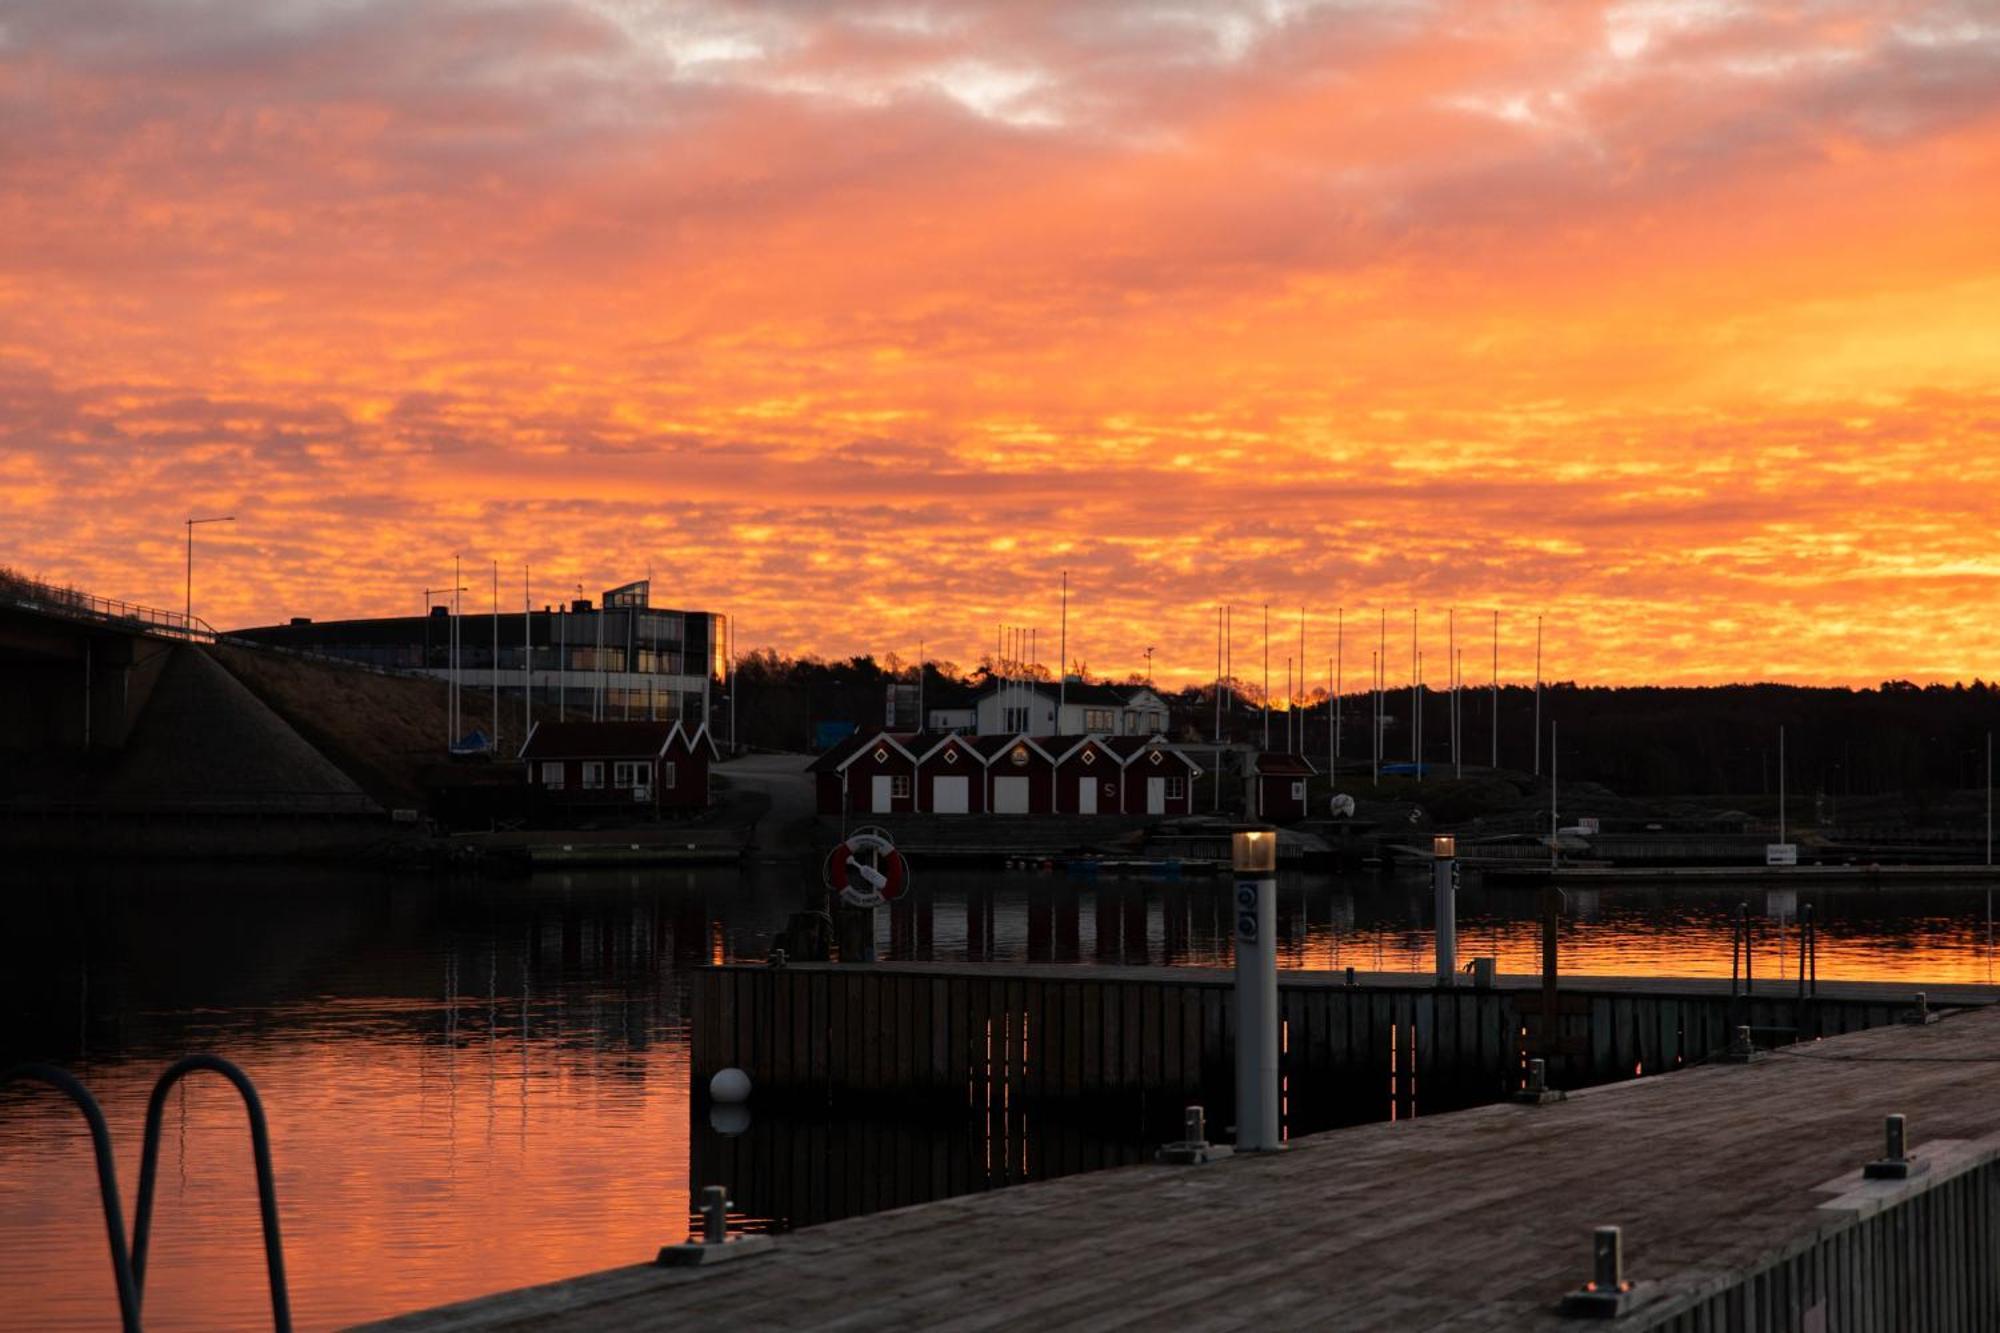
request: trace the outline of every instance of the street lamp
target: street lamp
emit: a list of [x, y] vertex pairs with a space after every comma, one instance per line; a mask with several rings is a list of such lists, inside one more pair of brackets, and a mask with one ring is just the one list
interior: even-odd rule
[[186, 534], [186, 576], [184, 614], [185, 626], [191, 633], [193, 625], [191, 592], [192, 580], [192, 528], [201, 524], [236, 521], [233, 515], [216, 517], [198, 518], [190, 517], [185, 520]]

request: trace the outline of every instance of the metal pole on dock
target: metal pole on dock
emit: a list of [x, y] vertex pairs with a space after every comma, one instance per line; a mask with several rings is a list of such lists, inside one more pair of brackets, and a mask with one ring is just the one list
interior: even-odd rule
[[1224, 669], [1223, 652], [1223, 607], [1217, 606], [1217, 663], [1214, 690], [1214, 728], [1212, 734], [1215, 750], [1215, 764], [1212, 776], [1214, 810], [1219, 813], [1221, 806], [1222, 766], [1221, 731], [1222, 721], [1222, 682]]
[[1371, 748], [1371, 783], [1379, 786], [1382, 741], [1382, 705], [1380, 681], [1380, 663], [1379, 652], [1371, 653], [1371, 666], [1373, 709]]
[[1262, 749], [1268, 752], [1270, 739], [1270, 720], [1269, 625], [1268, 602], [1263, 606], [1263, 653], [1262, 704], [1263, 723], [1262, 730]]
[[1332, 716], [1333, 734], [1333, 764], [1336, 769], [1341, 755], [1341, 708], [1339, 700], [1344, 683], [1344, 607], [1337, 609], [1337, 626], [1334, 693], [1335, 704]]
[[532, 625], [530, 567], [524, 563], [523, 682], [523, 743], [532, 727]]
[[1550, 748], [1551, 772], [1550, 847], [1550, 866], [1552, 871], [1557, 868], [1559, 845], [1558, 816], [1558, 783], [1559, 761], [1557, 753], [1557, 742], [1559, 723], [1552, 722]]
[[1237, 1151], [1275, 1151], [1281, 1146], [1279, 1107], [1279, 1018], [1275, 962], [1276, 830], [1269, 828], [1235, 833], [1232, 838], [1236, 920], [1235, 942], [1236, 978], [1235, 986]]
[[1490, 763], [1493, 768], [1498, 769], [1498, 635], [1500, 615], [1497, 609], [1493, 614], [1492, 664], [1492, 746]]
[[498, 614], [498, 564], [496, 558], [492, 563], [492, 658], [490, 670], [490, 679], [492, 691], [493, 734], [489, 751], [497, 755], [501, 736], [500, 719], [499, 629]]
[[1440, 835], [1433, 838], [1433, 877], [1435, 916], [1435, 973], [1438, 987], [1449, 987], [1455, 985], [1457, 974], [1456, 951], [1455, 895], [1457, 872], [1454, 835]]
[[1543, 616], [1537, 615], [1537, 626], [1535, 674], [1535, 696], [1534, 759], [1533, 776], [1539, 776], [1541, 769], [1541, 757], [1540, 724], [1542, 712], [1542, 664]]
[[1786, 840], [1786, 766], [1785, 755], [1786, 741], [1785, 728], [1781, 723], [1779, 739], [1778, 772], [1778, 842], [1782, 845]]

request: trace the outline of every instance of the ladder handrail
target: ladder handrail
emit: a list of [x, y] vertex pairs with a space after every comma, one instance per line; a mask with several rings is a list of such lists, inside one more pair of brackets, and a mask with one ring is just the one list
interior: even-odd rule
[[19, 1080], [41, 1082], [63, 1093], [83, 1114], [90, 1130], [103, 1212], [120, 1306], [121, 1325], [125, 1333], [140, 1333], [139, 1288], [127, 1249], [108, 1128], [100, 1105], [80, 1081], [66, 1071], [51, 1065], [32, 1062], [14, 1065], [0, 1074], [0, 1086]]
[[189, 1074], [203, 1070], [219, 1073], [234, 1085], [244, 1101], [252, 1139], [274, 1322], [277, 1333], [290, 1333], [291, 1322], [266, 1118], [256, 1088], [238, 1066], [220, 1057], [206, 1053], [187, 1056], [167, 1069], [155, 1084], [149, 1101], [145, 1126], [130, 1270], [136, 1302], [143, 1299], [153, 1198], [165, 1101], [171, 1088]]

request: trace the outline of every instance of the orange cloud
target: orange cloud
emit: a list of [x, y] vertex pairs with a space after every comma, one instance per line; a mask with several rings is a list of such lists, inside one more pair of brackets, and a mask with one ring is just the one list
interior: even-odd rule
[[181, 517], [220, 508], [240, 522], [203, 540], [197, 601], [217, 624], [401, 609], [459, 553], [538, 571], [538, 601], [653, 570], [668, 599], [737, 614], [748, 643], [831, 653], [931, 650], [973, 661], [1001, 621], [1053, 627], [1058, 571], [1071, 571], [1073, 654], [1104, 670], [1207, 678], [1216, 602], [1312, 608], [1311, 659], [1328, 656], [1334, 607], [1422, 606], [1436, 636], [1446, 607], [1503, 611], [1504, 672], [1526, 671], [1535, 612], [1549, 613], [1551, 670], [1595, 681], [1994, 676], [2000, 634], [1968, 611], [1993, 588], [2000, 276], [1990, 239], [2000, 208], [2000, 33], [1978, 5], [1571, 5], [1528, 14], [1476, 5], [1070, 6], [959, 4], [833, 8], [689, 3], [664, 11], [543, 3], [213, 4], [193, 13], [144, 0], [99, 0], [11, 17], [0, 35], [0, 109], [15, 127], [0, 181], [0, 543], [6, 561], [137, 601], [178, 602]]

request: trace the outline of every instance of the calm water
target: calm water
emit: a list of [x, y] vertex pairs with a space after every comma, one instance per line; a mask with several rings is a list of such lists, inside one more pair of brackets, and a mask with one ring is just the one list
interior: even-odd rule
[[[260, 1085], [270, 1116], [295, 1316], [301, 1328], [321, 1328], [638, 1260], [686, 1234], [690, 1175], [730, 1179], [754, 1226], [803, 1224], [930, 1197], [1140, 1158], [1147, 1135], [1020, 1122], [904, 1125], [759, 1119], [737, 1138], [689, 1121], [685, 982], [690, 969], [717, 958], [757, 958], [806, 894], [793, 872], [607, 872], [461, 885], [304, 869], [42, 877], [13, 889], [0, 1056], [50, 1058], [78, 1070], [108, 1109], [130, 1214], [146, 1094], [161, 1068], [188, 1050], [213, 1050], [240, 1062]], [[880, 922], [883, 956], [1224, 966], [1230, 961], [1223, 886], [938, 873], [921, 881], [915, 905]], [[151, 1329], [268, 1327], [254, 1192], [241, 1113], [220, 1081], [198, 1076], [169, 1102], [146, 1314]], [[13, 1089], [0, 1104], [0, 1328], [47, 1329], [115, 1326], [115, 1306], [84, 1134], [53, 1097]], [[1768, 941], [1760, 976], [1792, 941], [1794, 901], [1759, 891], [1691, 894], [1575, 893], [1563, 940], [1566, 971], [1728, 975], [1732, 908], [1747, 898]], [[1983, 891], [1815, 891], [1822, 976], [1989, 982], [1994, 970]], [[1279, 895], [1283, 966], [1428, 969], [1427, 884], [1373, 879], [1284, 881]], [[1540, 954], [1533, 893], [1462, 893], [1460, 955], [1498, 954], [1504, 971], [1534, 971]]]

